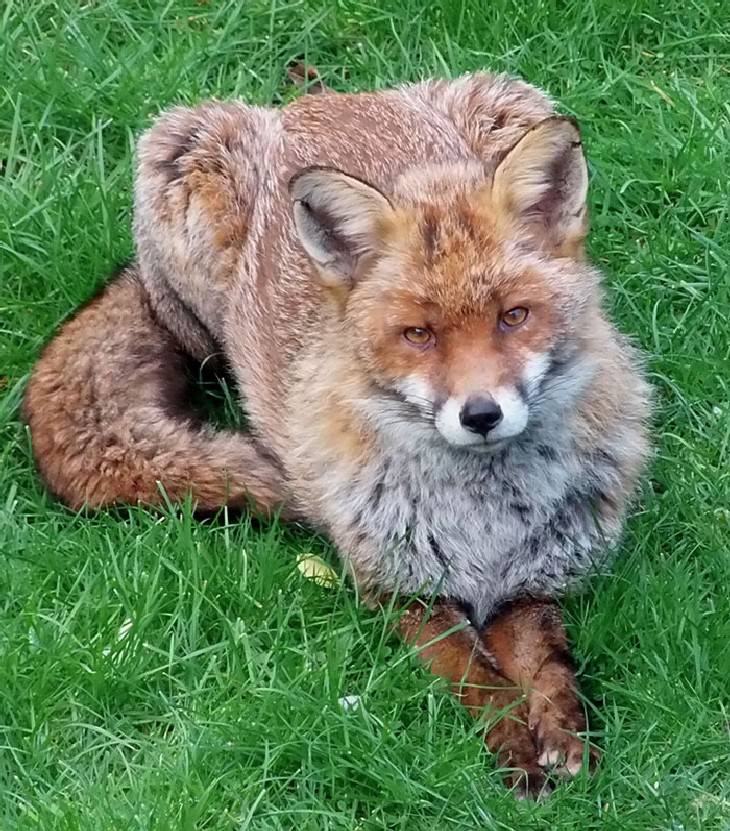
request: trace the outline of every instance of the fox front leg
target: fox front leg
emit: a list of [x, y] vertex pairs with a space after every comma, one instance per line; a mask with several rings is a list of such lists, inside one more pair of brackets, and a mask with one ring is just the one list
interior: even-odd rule
[[486, 734], [486, 744], [497, 756], [499, 765], [506, 770], [505, 782], [521, 798], [528, 796], [536, 798], [545, 792], [547, 781], [545, 772], [538, 762], [537, 748], [527, 722], [527, 711], [521, 699], [521, 690], [509, 679], [495, 670], [478, 632], [468, 620], [463, 610], [454, 602], [438, 599], [432, 604], [417, 600], [406, 607], [399, 621], [400, 632], [405, 641], [418, 649], [419, 657], [429, 665], [431, 671], [449, 681], [453, 692], [474, 716], [484, 716], [495, 721]]
[[[579, 736], [586, 728], [586, 720], [578, 695], [575, 674], [559, 607], [554, 601], [547, 599], [524, 598], [512, 602], [502, 609], [483, 632], [481, 639], [500, 672], [523, 690], [526, 697], [527, 720], [538, 751], [538, 762], [544, 768], [555, 768], [557, 772], [573, 776], [582, 769], [587, 744]], [[588, 757], [593, 763], [598, 755], [594, 748], [588, 748]]]

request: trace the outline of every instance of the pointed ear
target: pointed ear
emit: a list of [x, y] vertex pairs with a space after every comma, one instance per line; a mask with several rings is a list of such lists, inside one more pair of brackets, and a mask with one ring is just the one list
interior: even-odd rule
[[534, 237], [537, 244], [559, 256], [573, 256], [579, 254], [588, 229], [587, 199], [588, 173], [577, 124], [573, 119], [562, 117], [551, 117], [539, 123], [527, 132], [505, 156], [495, 170], [492, 186], [492, 202], [499, 211], [517, 221]]
[[334, 288], [349, 288], [354, 282], [358, 268], [365, 258], [377, 252], [382, 230], [393, 210], [387, 198], [373, 186], [333, 168], [309, 167], [293, 177], [288, 187], [294, 200], [294, 220], [301, 243], [315, 265], [324, 283]]

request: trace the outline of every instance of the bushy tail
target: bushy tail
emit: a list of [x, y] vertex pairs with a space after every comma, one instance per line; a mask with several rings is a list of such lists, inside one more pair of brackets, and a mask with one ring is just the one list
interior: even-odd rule
[[139, 502], [153, 505], [163, 501], [160, 483], [171, 501], [183, 500], [189, 493], [199, 509], [209, 511], [225, 505], [244, 506], [250, 503], [265, 514], [281, 509], [285, 500], [284, 478], [276, 462], [258, 448], [253, 438], [243, 433], [215, 429], [196, 423], [186, 400], [185, 359], [174, 336], [157, 322], [134, 266], [130, 266], [64, 325], [45, 349], [33, 371], [24, 402], [24, 415], [30, 427], [36, 463], [49, 488], [72, 508]]

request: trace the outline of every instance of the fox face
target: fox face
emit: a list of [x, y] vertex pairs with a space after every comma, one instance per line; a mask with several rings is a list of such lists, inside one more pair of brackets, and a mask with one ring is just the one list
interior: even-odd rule
[[[379, 280], [367, 285], [367, 295], [354, 309], [356, 331], [364, 333], [359, 349], [377, 383], [404, 399], [452, 445], [483, 452], [495, 450], [524, 430], [529, 420], [529, 401], [538, 392], [556, 342], [553, 333], [561, 330], [549, 289], [543, 282], [522, 273], [504, 280], [487, 270], [466, 268], [462, 251], [452, 260], [433, 272], [411, 279], [411, 285], [378, 291]], [[471, 281], [471, 291], [446, 276], [457, 270]], [[450, 289], [450, 297], [441, 297], [432, 282], [440, 277]], [[383, 298], [378, 304], [372, 294]]]
[[370, 185], [331, 168], [309, 168], [293, 179], [294, 218], [300, 238], [336, 308], [340, 335], [354, 351], [369, 380], [386, 400], [396, 400], [453, 446], [477, 452], [493, 452], [524, 431], [549, 390], [568, 389], [559, 374], [578, 336], [585, 330], [598, 303], [596, 274], [581, 257], [586, 228], [587, 171], [576, 126], [569, 119], [549, 118], [527, 133], [490, 173], [477, 163], [428, 168], [404, 174], [389, 198]]

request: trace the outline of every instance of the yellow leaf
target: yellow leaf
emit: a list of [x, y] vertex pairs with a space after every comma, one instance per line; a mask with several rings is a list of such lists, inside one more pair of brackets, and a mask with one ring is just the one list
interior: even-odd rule
[[297, 566], [299, 571], [306, 579], [311, 580], [323, 587], [331, 588], [338, 584], [338, 577], [336, 573], [323, 559], [316, 555], [309, 553], [302, 553], [297, 559]]

